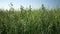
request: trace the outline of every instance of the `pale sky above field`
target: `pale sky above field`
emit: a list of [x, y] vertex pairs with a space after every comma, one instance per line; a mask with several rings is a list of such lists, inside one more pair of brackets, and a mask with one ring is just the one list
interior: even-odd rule
[[12, 2], [14, 6], [12, 7], [17, 8], [19, 8], [21, 4], [22, 5], [25, 7], [25, 8], [29, 6], [30, 4], [32, 7], [33, 8], [40, 8], [42, 4], [46, 5], [44, 6], [49, 8], [59, 6], [60, 8], [60, 0], [0, 0], [0, 8], [8, 9], [9, 7], [9, 3]]

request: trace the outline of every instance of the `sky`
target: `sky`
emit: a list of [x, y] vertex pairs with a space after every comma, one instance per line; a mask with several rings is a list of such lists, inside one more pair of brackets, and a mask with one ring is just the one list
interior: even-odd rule
[[21, 5], [24, 6], [25, 9], [27, 7], [28, 8], [30, 4], [32, 7], [33, 8], [40, 8], [43, 3], [45, 7], [48, 8], [52, 8], [58, 6], [60, 7], [60, 0], [0, 0], [0, 8], [5, 9], [9, 9], [10, 8], [10, 4], [12, 1], [13, 5], [13, 6], [15, 9], [20, 8]]

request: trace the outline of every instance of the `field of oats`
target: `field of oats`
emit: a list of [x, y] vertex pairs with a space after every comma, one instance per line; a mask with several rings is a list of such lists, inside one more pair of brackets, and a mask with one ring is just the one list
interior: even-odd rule
[[13, 9], [8, 10], [4, 10], [0, 9], [0, 34], [60, 34], [60, 9], [59, 8], [48, 10], [50, 9], [45, 9], [43, 6], [42, 9], [31, 10], [31, 6], [27, 11], [27, 9], [23, 9], [23, 8], [22, 6], [20, 10], [11, 10]]

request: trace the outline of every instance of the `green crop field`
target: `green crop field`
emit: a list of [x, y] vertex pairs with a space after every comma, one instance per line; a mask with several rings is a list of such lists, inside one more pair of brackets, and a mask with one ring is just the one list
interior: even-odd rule
[[45, 9], [42, 5], [42, 8], [41, 9], [37, 9], [35, 10], [31, 9], [31, 5], [29, 9], [23, 9], [23, 7], [20, 8], [20, 10], [17, 10], [13, 9], [15, 10], [9, 9], [11, 10], [4, 10], [0, 9], [0, 34], [60, 34], [60, 9], [59, 8], [53, 9], [48, 10], [50, 9]]

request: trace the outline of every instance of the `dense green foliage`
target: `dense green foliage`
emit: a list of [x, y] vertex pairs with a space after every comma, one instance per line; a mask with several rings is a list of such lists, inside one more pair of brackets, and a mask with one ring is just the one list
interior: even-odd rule
[[12, 10], [7, 11], [9, 10], [0, 10], [0, 34], [60, 34], [60, 10], [58, 9], [50, 10], [44, 9], [46, 10], [42, 9], [37, 10], [39, 9], [35, 10], [28, 9], [30, 10], [26, 10], [22, 8], [21, 7], [21, 11], [19, 10], [15, 11], [15, 10], [10, 11]]

